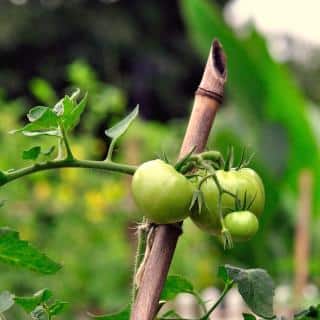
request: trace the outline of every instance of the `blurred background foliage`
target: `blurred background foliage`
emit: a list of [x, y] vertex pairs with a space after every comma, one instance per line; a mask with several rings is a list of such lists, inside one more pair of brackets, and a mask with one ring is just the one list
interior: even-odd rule
[[[235, 32], [223, 19], [223, 8], [229, 1], [190, 0], [170, 1], [85, 1], [32, 0], [28, 1], [1, 1], [0, 6], [0, 138], [1, 146], [0, 169], [17, 168], [27, 164], [20, 159], [20, 153], [36, 144], [26, 137], [7, 135], [8, 130], [20, 127], [29, 108], [34, 105], [53, 105], [58, 98], [77, 87], [89, 92], [89, 106], [72, 138], [73, 153], [80, 158], [101, 160], [105, 157], [109, 141], [104, 135], [104, 130], [122, 117], [138, 103], [141, 107], [141, 117], [132, 126], [117, 148], [116, 159], [135, 164], [157, 157], [164, 150], [173, 162], [180, 146], [192, 103], [193, 93], [198, 84], [212, 38], [219, 37], [228, 55], [228, 81], [225, 104], [218, 114], [209, 146], [225, 152], [229, 144], [235, 145], [238, 159], [243, 146], [249, 146], [256, 154], [253, 165], [264, 179], [267, 193], [267, 206], [263, 216], [259, 233], [252, 241], [239, 245], [230, 252], [224, 252], [216, 239], [202, 233], [187, 220], [173, 263], [172, 272], [184, 274], [200, 290], [218, 283], [216, 277], [217, 265], [225, 263], [266, 268], [279, 283], [291, 282], [294, 274], [293, 245], [297, 215], [298, 179], [303, 169], [308, 168], [314, 177], [314, 188], [311, 233], [312, 245], [310, 267], [310, 281], [320, 286], [320, 265], [318, 256], [320, 242], [319, 225], [320, 195], [319, 144], [320, 134], [318, 124], [320, 120], [319, 103], [319, 62], [315, 61], [317, 48], [310, 52], [308, 60], [301, 61], [292, 59], [280, 64], [269, 53], [266, 41], [251, 24], [244, 33]], [[65, 266], [56, 276], [46, 277], [0, 265], [1, 290], [10, 290], [18, 294], [29, 294], [44, 286], [54, 290], [55, 296], [71, 302], [70, 314], [83, 314], [87, 312], [113, 311], [128, 303], [135, 244], [135, 227], [140, 218], [130, 196], [130, 179], [121, 175], [74, 169], [65, 169], [34, 175], [4, 187], [0, 191], [0, 199], [8, 200], [0, 210], [0, 223], [18, 229], [22, 235]], [[37, 143], [48, 148], [54, 143], [51, 139], [37, 138]]]

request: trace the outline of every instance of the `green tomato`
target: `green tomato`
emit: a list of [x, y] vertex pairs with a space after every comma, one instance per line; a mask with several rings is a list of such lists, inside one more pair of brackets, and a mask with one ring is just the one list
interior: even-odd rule
[[[255, 171], [249, 168], [242, 168], [244, 169], [226, 171], [217, 169], [216, 174], [222, 188], [232, 193], [237, 195], [241, 203], [241, 209], [244, 204], [245, 193], [247, 206], [253, 199], [253, 202], [249, 210], [259, 217], [264, 208], [265, 200], [265, 193], [263, 184], [261, 179]], [[219, 192], [215, 182], [211, 177], [202, 184], [201, 190], [203, 193], [206, 205], [200, 213], [195, 207], [192, 211], [191, 218], [196, 225], [205, 231], [216, 235], [220, 235], [221, 229], [221, 225], [218, 212], [218, 202]], [[236, 210], [234, 197], [224, 193], [222, 197], [222, 212], [224, 216], [228, 213]]]
[[229, 230], [233, 240], [241, 242], [242, 241], [247, 241], [255, 235], [259, 228], [259, 223], [257, 218], [252, 212], [248, 211], [238, 211], [227, 214], [224, 220], [225, 227]]
[[191, 182], [186, 179], [183, 175], [179, 173], [170, 165], [160, 160], [152, 160], [141, 165], [136, 171], [133, 177], [132, 184], [132, 191], [134, 199], [138, 207], [149, 220], [156, 223], [161, 224], [175, 223], [184, 219], [189, 216], [189, 208], [193, 193], [193, 186]]

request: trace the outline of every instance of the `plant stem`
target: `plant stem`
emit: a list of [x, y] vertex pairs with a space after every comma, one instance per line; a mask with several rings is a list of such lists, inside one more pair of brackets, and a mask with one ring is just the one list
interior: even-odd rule
[[230, 289], [233, 287], [234, 281], [230, 281], [227, 283], [226, 284], [222, 293], [216, 302], [208, 311], [200, 320], [208, 320], [211, 314], [221, 302], [224, 298]]
[[68, 139], [66, 131], [62, 122], [60, 124], [60, 128], [62, 135], [63, 139], [66, 149], [66, 159], [70, 160], [74, 159], [70, 145]]
[[60, 168], [88, 168], [105, 170], [110, 171], [118, 172], [126, 174], [133, 175], [137, 167], [129, 165], [116, 163], [109, 161], [99, 161], [70, 159], [65, 159], [63, 160], [56, 160], [37, 164], [27, 167], [8, 172], [4, 172], [5, 179], [1, 181], [0, 185], [3, 185], [12, 181], [20, 178], [27, 175], [32, 174], [36, 172]]
[[113, 151], [115, 146], [116, 140], [117, 139], [112, 139], [112, 140], [109, 147], [107, 155], [106, 161], [111, 161], [112, 159]]

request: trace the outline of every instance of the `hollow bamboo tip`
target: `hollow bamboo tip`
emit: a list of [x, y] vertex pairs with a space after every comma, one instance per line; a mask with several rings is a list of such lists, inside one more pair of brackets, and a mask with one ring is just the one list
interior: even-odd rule
[[221, 103], [223, 98], [224, 92], [224, 86], [227, 78], [227, 74], [226, 57], [224, 52], [222, 46], [219, 41], [215, 39], [212, 44], [204, 71], [202, 79], [198, 88], [196, 92], [197, 95], [202, 95], [216, 100]]

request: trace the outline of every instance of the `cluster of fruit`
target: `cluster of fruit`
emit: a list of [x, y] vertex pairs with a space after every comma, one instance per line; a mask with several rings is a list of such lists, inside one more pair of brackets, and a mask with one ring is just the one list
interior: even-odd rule
[[222, 169], [212, 166], [199, 166], [192, 167], [191, 174], [181, 173], [173, 166], [162, 160], [158, 159], [143, 163], [135, 172], [132, 182], [132, 193], [138, 207], [146, 218], [151, 222], [158, 224], [166, 224], [179, 222], [190, 216], [193, 222], [202, 230], [217, 236], [229, 233], [234, 241], [246, 241], [256, 234], [259, 228], [258, 219], [264, 209], [265, 199], [265, 193], [262, 180], [254, 170], [244, 167]]

